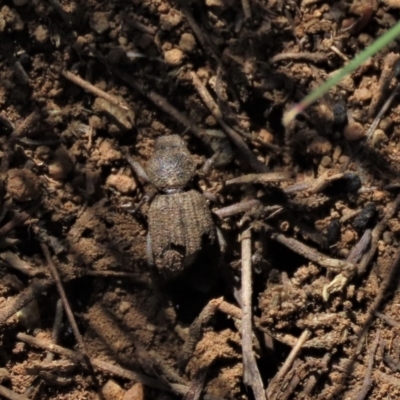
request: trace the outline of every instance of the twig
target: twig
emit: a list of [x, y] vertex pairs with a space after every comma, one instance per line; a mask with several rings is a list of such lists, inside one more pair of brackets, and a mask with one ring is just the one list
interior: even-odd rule
[[191, 71], [190, 74], [193, 84], [199, 95], [205, 104], [209, 109], [211, 113], [216, 119], [223, 129], [226, 134], [230, 138], [251, 168], [258, 172], [266, 172], [266, 166], [257, 159], [248, 147], [240, 135], [233, 129], [227, 125], [223, 119], [222, 113], [220, 109], [198, 76], [194, 71]]
[[326, 53], [318, 52], [299, 52], [297, 53], [283, 53], [275, 55], [270, 61], [272, 62], [270, 63], [275, 63], [283, 61], [308, 61], [318, 63], [322, 62], [326, 62], [328, 56]]
[[[273, 338], [278, 341], [290, 347], [294, 347], [299, 339], [291, 335], [287, 334], [273, 333], [264, 328], [260, 323], [260, 318], [254, 317], [255, 324], [257, 328], [266, 333]], [[221, 301], [223, 302], [219, 306], [219, 310], [227, 315], [231, 316], [233, 318], [242, 319], [242, 311], [240, 308], [225, 301]]]
[[12, 219], [7, 223], [0, 228], [0, 237], [4, 237], [8, 235], [12, 230], [21, 225], [29, 219], [38, 209], [41, 203], [37, 203], [37, 204], [30, 208], [29, 210], [21, 212], [16, 212]]
[[387, 92], [389, 88], [391, 82], [394, 76], [393, 69], [394, 65], [399, 58], [398, 54], [393, 53], [389, 53], [385, 58], [380, 78], [378, 83], [378, 87], [373, 93], [373, 97], [368, 110], [368, 115], [371, 119], [375, 114], [377, 109], [383, 98], [387, 96]]
[[248, 200], [245, 200], [235, 204], [216, 210], [214, 212], [218, 217], [222, 219], [225, 218], [244, 212], [248, 211], [256, 207], [258, 207], [262, 205], [261, 201], [260, 201], [256, 199], [252, 199]]
[[340, 173], [329, 176], [329, 172], [324, 174], [316, 179], [304, 182], [296, 183], [282, 190], [287, 194], [293, 194], [302, 191], [306, 191], [314, 194], [318, 193], [322, 191], [326, 188], [332, 183], [342, 178], [346, 178], [347, 174], [345, 173]]
[[296, 344], [292, 349], [281, 368], [275, 376], [271, 381], [267, 389], [267, 395], [269, 400], [275, 392], [277, 388], [282, 382], [283, 379], [286, 375], [291, 367], [293, 363], [296, 359], [301, 349], [304, 344], [309, 338], [311, 336], [311, 332], [306, 328], [302, 333], [298, 340]]
[[0, 310], [0, 327], [13, 315], [33, 300], [37, 298], [40, 294], [52, 286], [54, 283], [52, 280], [48, 279], [44, 280], [33, 281], [28, 288], [27, 288], [8, 302], [7, 302], [5, 307]]
[[250, 184], [263, 183], [278, 182], [290, 180], [294, 178], [294, 174], [291, 172], [268, 172], [270, 173], [253, 174], [249, 174], [240, 176], [229, 180], [225, 182], [226, 186], [237, 184]]
[[[53, 325], [52, 334], [52, 341], [55, 345], [56, 344], [58, 343], [61, 330], [62, 326], [63, 312], [63, 305], [61, 299], [59, 299], [56, 304], [56, 310], [55, 317]], [[45, 361], [47, 362], [51, 362], [52, 361], [54, 357], [54, 353], [48, 351], [46, 357]]]
[[250, 20], [252, 16], [251, 13], [251, 8], [248, 0], [241, 0], [243, 12], [245, 20]]
[[150, 90], [146, 90], [142, 85], [138, 83], [128, 74], [124, 72], [120, 69], [114, 66], [108, 66], [109, 69], [118, 77], [124, 81], [134, 89], [142, 95], [146, 97], [162, 110], [168, 114], [174, 119], [183, 125], [187, 130], [192, 132], [195, 136], [202, 140], [208, 146], [210, 141], [204, 130], [203, 130], [192, 123], [189, 118], [188, 118], [169, 103], [166, 99], [155, 92]]
[[39, 113], [35, 110], [24, 119], [14, 130], [10, 135], [5, 145], [3, 159], [2, 157], [0, 168], [0, 173], [3, 174], [8, 171], [9, 167], [10, 158], [12, 154], [16, 140], [22, 136], [39, 118]]
[[202, 335], [203, 329], [209, 322], [214, 315], [219, 306], [222, 302], [224, 298], [220, 298], [211, 300], [203, 309], [200, 314], [191, 325], [189, 329], [188, 337], [184, 344], [179, 357], [180, 360], [179, 364], [181, 369], [183, 370], [192, 356], [195, 347]]
[[346, 272], [351, 273], [355, 268], [354, 264], [344, 260], [340, 260], [331, 258], [304, 244], [293, 238], [287, 237], [277, 232], [271, 227], [264, 223], [264, 228], [271, 238], [277, 241], [290, 249], [294, 252], [332, 271], [341, 272]]
[[56, 267], [52, 259], [48, 248], [46, 244], [41, 243], [41, 247], [46, 259], [48, 267], [54, 280], [61, 298], [63, 306], [72, 329], [73, 333], [82, 353], [87, 355], [87, 351], [86, 346], [81, 335], [71, 308], [68, 300], [60, 277]]
[[375, 339], [371, 347], [368, 365], [367, 369], [361, 389], [359, 394], [357, 395], [356, 400], [364, 400], [368, 393], [372, 385], [371, 377], [372, 373], [372, 371], [375, 355], [376, 350], [380, 341], [380, 335], [379, 330], [376, 335]]
[[131, 108], [124, 102], [123, 102], [111, 94], [107, 93], [100, 89], [78, 76], [68, 71], [64, 70], [60, 74], [65, 78], [79, 86], [83, 89], [93, 94], [98, 97], [100, 97], [113, 104], [125, 110], [129, 110]]
[[370, 249], [367, 254], [363, 257], [361, 261], [358, 265], [358, 275], [363, 275], [365, 272], [370, 262], [374, 256], [378, 246], [378, 242], [388, 222], [394, 215], [396, 211], [400, 204], [400, 195], [398, 195], [394, 201], [387, 206], [386, 212], [383, 218], [375, 227], [372, 231], [371, 244]]
[[34, 268], [15, 254], [10, 251], [7, 251], [0, 254], [0, 258], [8, 265], [13, 268], [31, 277], [34, 277], [40, 274], [44, 274], [44, 269]]
[[24, 395], [20, 395], [9, 389], [8, 389], [2, 385], [0, 385], [0, 395], [5, 397], [6, 399], [13, 400], [30, 400], [29, 398]]
[[59, 275], [57, 268], [52, 259], [50, 253], [49, 249], [46, 244], [40, 243], [41, 248], [45, 256], [49, 269], [54, 280], [62, 302], [64, 309], [73, 332], [75, 338], [82, 353], [83, 357], [91, 376], [94, 384], [98, 390], [98, 394], [99, 392], [100, 385], [94, 372], [93, 366], [91, 363], [86, 346], [81, 335], [77, 324], [64, 289], [63, 284]]
[[394, 319], [386, 315], [379, 312], [375, 311], [375, 315], [384, 321], [389, 325], [395, 328], [400, 328], [400, 323]]
[[[91, 363], [94, 367], [107, 373], [110, 373], [120, 377], [134, 381], [138, 381], [149, 387], [167, 391], [171, 391], [172, 390], [179, 394], [186, 394], [185, 385], [171, 384], [170, 387], [157, 380], [140, 373], [138, 373], [123, 368], [118, 365], [108, 363], [104, 361], [94, 358], [90, 358]], [[18, 333], [16, 338], [33, 346], [47, 350], [73, 360], [77, 363], [85, 365], [85, 362], [82, 353], [68, 349], [52, 343], [47, 340], [38, 338], [22, 333]]]
[[354, 156], [360, 148], [364, 148], [363, 147], [371, 138], [373, 134], [381, 119], [391, 105], [394, 99], [397, 95], [399, 92], [400, 88], [400, 84], [398, 84], [393, 90], [392, 92], [385, 102], [369, 128], [365, 135], [365, 140], [363, 144], [362, 142], [355, 152]]
[[326, 372], [328, 364], [331, 358], [331, 354], [330, 353], [326, 353], [320, 363], [320, 365], [318, 369], [318, 373], [315, 374], [311, 376], [307, 382], [304, 387], [304, 389], [301, 394], [300, 392], [299, 399], [306, 399], [310, 398], [310, 396], [315, 386], [318, 382], [318, 381], [321, 377], [322, 374]]
[[199, 400], [200, 396], [205, 384], [205, 380], [207, 375], [207, 371], [204, 369], [197, 372], [194, 378], [186, 395], [184, 396], [183, 400]]
[[180, 7], [182, 11], [185, 16], [187, 21], [197, 38], [203, 48], [207, 52], [211, 52], [212, 55], [220, 65], [222, 64], [220, 58], [220, 53], [214, 44], [206, 34], [205, 35], [206, 30], [199, 27], [199, 26], [194, 18], [186, 0], [179, 0]]
[[242, 270], [241, 279], [242, 283], [241, 288], [242, 310], [242, 341], [243, 363], [243, 373], [244, 383], [252, 388], [253, 393], [256, 400], [266, 400], [263, 384], [253, 351], [253, 342], [252, 337], [253, 333], [252, 326], [252, 264], [251, 259], [252, 255], [251, 250], [252, 245], [251, 230], [248, 229], [241, 234], [241, 246]]

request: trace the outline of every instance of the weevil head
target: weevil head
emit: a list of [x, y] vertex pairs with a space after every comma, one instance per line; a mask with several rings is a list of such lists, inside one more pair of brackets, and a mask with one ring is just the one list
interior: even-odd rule
[[152, 184], [161, 191], [168, 193], [179, 191], [184, 189], [193, 177], [195, 173], [196, 166], [182, 138], [177, 135], [169, 135], [158, 138], [155, 144], [154, 153], [147, 165], [147, 174]]

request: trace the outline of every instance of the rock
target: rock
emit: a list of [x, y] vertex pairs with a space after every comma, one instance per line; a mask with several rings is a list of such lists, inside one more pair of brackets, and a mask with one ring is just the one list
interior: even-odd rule
[[356, 122], [350, 122], [344, 129], [343, 134], [345, 138], [349, 141], [355, 141], [361, 139], [365, 136], [365, 131], [363, 127], [360, 123]]
[[101, 389], [101, 393], [105, 400], [123, 400], [124, 398], [125, 392], [114, 380], [110, 379], [106, 383]]
[[48, 166], [48, 169], [50, 177], [56, 180], [62, 180], [66, 179], [69, 174], [72, 170], [74, 166], [74, 164], [72, 160], [66, 147], [62, 145], [62, 146], [58, 147], [54, 154], [54, 155]]
[[182, 64], [184, 58], [184, 54], [181, 50], [176, 48], [176, 49], [169, 50], [164, 53], [164, 58], [167, 65], [172, 66], [178, 66]]
[[40, 189], [38, 179], [36, 175], [31, 171], [27, 169], [12, 169], [8, 171], [7, 176], [6, 189], [9, 195], [15, 200], [19, 202], [26, 202], [30, 201], [35, 200], [40, 196]]
[[120, 174], [112, 174], [110, 175], [109, 175], [106, 181], [106, 186], [112, 187], [118, 191], [122, 194], [128, 194], [132, 192], [136, 189], [136, 184], [135, 180], [131, 177], [126, 175]]
[[33, 33], [33, 36], [37, 42], [42, 44], [46, 43], [49, 39], [49, 30], [46, 26], [40, 25], [38, 25], [35, 29]]
[[167, 14], [162, 14], [160, 17], [160, 25], [161, 29], [166, 31], [170, 30], [180, 24], [182, 20], [182, 16], [181, 12], [177, 11], [178, 10], [171, 9], [169, 13]]
[[196, 46], [196, 42], [194, 36], [190, 33], [183, 33], [180, 39], [179, 44], [180, 49], [186, 53], [192, 53], [194, 50]]
[[109, 20], [109, 14], [104, 12], [94, 12], [91, 19], [90, 24], [91, 27], [96, 33], [101, 34], [105, 32], [110, 29]]

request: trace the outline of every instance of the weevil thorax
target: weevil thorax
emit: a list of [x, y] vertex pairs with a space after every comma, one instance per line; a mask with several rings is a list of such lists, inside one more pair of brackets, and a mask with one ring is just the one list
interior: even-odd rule
[[188, 184], [193, 177], [195, 173], [196, 166], [182, 138], [177, 135], [170, 135], [157, 138], [155, 145], [154, 152], [147, 165], [147, 174], [151, 183], [159, 190], [166, 193], [171, 193], [183, 190]]

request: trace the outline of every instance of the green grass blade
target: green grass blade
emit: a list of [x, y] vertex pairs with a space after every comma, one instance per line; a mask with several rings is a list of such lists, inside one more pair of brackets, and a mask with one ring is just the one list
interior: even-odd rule
[[393, 27], [381, 36], [373, 43], [349, 62], [346, 66], [336, 73], [324, 83], [304, 98], [301, 102], [297, 104], [290, 110], [284, 114], [283, 121], [283, 125], [286, 126], [302, 111], [311, 104], [320, 98], [332, 87], [341, 81], [344, 77], [352, 72], [370, 57], [374, 56], [375, 54], [386, 46], [400, 35], [400, 21]]

